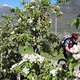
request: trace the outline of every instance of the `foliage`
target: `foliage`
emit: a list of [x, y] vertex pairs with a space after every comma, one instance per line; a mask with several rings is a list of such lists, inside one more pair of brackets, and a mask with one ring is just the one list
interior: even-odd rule
[[57, 0], [58, 5], [59, 4], [62, 4], [68, 2], [70, 0]]
[[[48, 52], [50, 52], [51, 54], [52, 51], [50, 46], [53, 45], [51, 44], [56, 42], [53, 40], [57, 39], [59, 39], [55, 37], [57, 35], [55, 35], [51, 33], [50, 34], [50, 29], [52, 22], [51, 17], [50, 19], [50, 14], [53, 13], [57, 14], [59, 16], [62, 14], [60, 10], [60, 7], [58, 6], [52, 5], [49, 0], [39, 0], [41, 1], [36, 0], [36, 1], [34, 0], [34, 1], [27, 3], [24, 1], [22, 1], [22, 5], [24, 6], [23, 10], [19, 9], [20, 8], [15, 8], [10, 11], [14, 12], [17, 17], [18, 22], [15, 26], [16, 30], [15, 32], [18, 36], [19, 34], [21, 38], [18, 39], [18, 42], [21, 44], [28, 45], [32, 47], [33, 47], [33, 49], [36, 53], [40, 54], [40, 50], [44, 50], [43, 47], [45, 48], [46, 45], [42, 43], [46, 43], [43, 41], [47, 40], [49, 43], [50, 41], [49, 46], [48, 48], [50, 48]], [[25, 35], [24, 38], [20, 35]], [[54, 35], [54, 38], [51, 37], [53, 37]]]
[[[1, 64], [3, 69], [5, 68], [8, 69], [12, 66], [10, 65], [12, 65], [16, 62], [20, 61], [21, 59], [21, 57], [19, 53], [19, 49], [17, 48], [19, 48], [18, 44], [16, 40], [16, 38], [12, 37], [12, 29], [13, 27], [11, 23], [12, 21], [12, 17], [8, 15], [4, 15], [6, 14], [3, 15], [4, 19], [2, 22], [1, 28], [2, 30], [0, 36], [0, 40], [1, 40], [0, 44], [0, 48], [2, 63], [4, 64]], [[4, 23], [5, 23], [5, 24], [4, 25]]]
[[71, 25], [71, 26], [75, 25], [77, 30], [80, 24], [80, 15], [78, 14], [76, 18], [77, 19], [73, 19]]
[[[64, 64], [61, 64], [57, 65], [56, 63], [52, 63], [47, 60], [46, 58], [41, 56], [42, 55], [34, 54], [23, 54], [22, 57], [22, 61], [20, 61], [20, 62], [13, 65], [12, 65], [11, 69], [10, 67], [11, 72], [15, 73], [19, 73], [25, 77], [26, 78], [30, 80], [34, 79], [37, 80], [37, 79], [40, 80], [56, 80], [61, 79], [65, 80], [65, 79], [69, 80], [73, 80], [76, 75], [77, 78], [77, 75], [80, 79], [80, 76], [75, 74], [75, 70], [73, 73], [72, 71], [74, 67], [77, 63], [73, 61], [75, 60], [71, 59], [70, 59], [67, 65], [70, 67], [66, 68], [68, 67]], [[77, 72], [80, 74], [80, 73], [78, 70]]]
[[[12, 9], [11, 12], [14, 13], [13, 16], [5, 15], [3, 15], [4, 20], [2, 20], [0, 38], [0, 45], [1, 63], [0, 68], [1, 66], [1, 72], [0, 72], [3, 77], [0, 79], [4, 78], [3, 79], [7, 80], [7, 78], [12, 80], [12, 76], [15, 76], [19, 74], [25, 78], [29, 79], [30, 80], [34, 80], [32, 79], [39, 80], [58, 80], [60, 78], [64, 79], [63, 77], [67, 76], [67, 78], [69, 79], [67, 80], [72, 80], [70, 76], [72, 76], [69, 74], [72, 72], [64, 70], [62, 66], [61, 65], [59, 66], [58, 67], [53, 64], [52, 64], [45, 58], [40, 55], [41, 51], [43, 51], [49, 53], [54, 53], [53, 48], [57, 46], [58, 40], [59, 38], [54, 34], [50, 31], [52, 23], [52, 19], [50, 17], [50, 13], [58, 15], [56, 16], [61, 16], [62, 14], [62, 13], [59, 6], [55, 5], [52, 5], [49, 0], [32, 0], [32, 1], [28, 3], [23, 0], [22, 3], [22, 4], [24, 8], [22, 10], [17, 7]], [[28, 47], [32, 47], [34, 52], [34, 54], [31, 54], [31, 55], [27, 53], [28, 54], [21, 55], [19, 51], [22, 46], [26, 47], [25, 48], [24, 50], [28, 48]], [[15, 25], [14, 23], [15, 21]], [[68, 76], [66, 75], [70, 75]], [[37, 53], [39, 54], [36, 54]]]
[[[11, 70], [12, 72], [17, 73], [19, 72], [20, 74], [22, 74], [25, 78], [28, 78], [29, 80], [32, 80], [33, 77], [36, 80], [38, 79], [38, 80], [41, 80], [42, 79], [42, 80], [46, 80], [46, 79], [52, 79], [52, 77], [51, 77], [50, 73], [49, 73], [51, 69], [54, 69], [55, 67], [54, 66], [50, 66], [48, 65], [48, 62], [47, 59], [37, 54], [35, 54], [34, 55], [32, 54], [30, 55], [30, 54], [24, 54], [22, 58], [22, 61], [20, 61], [20, 62], [14, 65], [11, 67]], [[48, 66], [49, 66], [49, 67]], [[46, 74], [45, 74], [46, 73]], [[56, 78], [57, 78], [57, 77]]]
[[3, 16], [3, 20], [1, 21], [1, 25], [0, 29], [1, 27], [0, 38], [0, 70], [1, 68], [0, 73], [2, 76], [1, 80], [4, 76], [4, 78], [8, 78], [6, 77], [9, 76], [10, 67], [17, 62], [19, 62], [21, 59], [21, 55], [19, 53], [19, 45], [17, 41], [17, 37], [18, 36], [14, 35], [13, 26], [13, 17], [9, 16], [11, 15], [5, 14]]
[[[11, 12], [14, 14], [12, 15], [4, 14], [3, 16], [3, 20], [1, 22], [1, 28], [0, 41], [1, 39], [0, 44], [0, 49], [1, 57], [0, 55], [1, 63], [1, 71], [6, 70], [6, 74], [8, 74], [10, 71], [11, 66], [16, 63], [20, 62], [22, 60], [22, 56], [20, 54], [19, 50], [21, 46], [25, 46], [26, 47], [25, 50], [28, 47], [33, 47], [34, 52], [38, 53], [39, 55], [40, 53], [42, 48], [40, 47], [42, 47], [42, 43], [44, 40], [48, 40], [49, 44], [49, 48], [51, 46], [54, 41], [55, 43], [54, 39], [57, 37], [52, 38], [52, 34], [50, 32], [50, 28], [52, 23], [52, 19], [51, 21], [50, 16], [51, 12], [57, 14], [59, 17], [60, 12], [61, 12], [59, 7], [51, 4], [49, 0], [42, 0], [38, 1], [36, 0], [35, 2], [35, 0], [31, 2], [27, 3], [23, 0], [22, 3], [22, 4], [24, 7], [22, 10], [17, 7], [12, 9]], [[52, 52], [51, 50], [50, 48], [50, 52]]]

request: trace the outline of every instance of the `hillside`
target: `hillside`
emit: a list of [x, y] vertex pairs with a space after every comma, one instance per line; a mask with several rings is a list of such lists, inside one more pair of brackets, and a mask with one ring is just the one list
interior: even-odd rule
[[10, 9], [12, 9], [8, 6], [0, 6], [0, 19], [4, 13], [9, 14], [11, 13]]
[[[71, 21], [75, 18], [76, 18], [76, 16], [79, 12], [80, 14], [80, 0], [75, 0], [77, 1], [73, 0], [71, 0], [67, 3], [63, 3], [65, 4], [60, 5], [61, 11], [62, 9], [63, 15], [59, 18], [57, 18], [57, 31], [61, 33], [63, 32], [64, 34], [65, 31], [68, 32], [80, 31], [80, 29], [78, 30], [76, 30], [75, 26], [73, 27], [70, 26]], [[11, 13], [10, 10], [11, 8], [7, 6], [0, 6], [0, 19], [3, 13], [11, 14], [9, 13]], [[53, 21], [52, 29], [54, 33], [55, 30], [55, 15], [51, 15], [51, 17]]]
[[[72, 26], [71, 28], [70, 24], [73, 19], [77, 17], [76, 16], [79, 12], [80, 14], [80, 0], [75, 0], [77, 1], [73, 0], [71, 0], [67, 3], [63, 3], [65, 4], [60, 5], [61, 10], [63, 13], [63, 15], [59, 18], [57, 18], [57, 31], [61, 33], [63, 32], [64, 35], [65, 31], [67, 32], [71, 32], [70, 33], [75, 31], [77, 31], [75, 32], [80, 31], [80, 29], [78, 30], [76, 30], [75, 26]], [[53, 16], [51, 16], [53, 20], [53, 24], [54, 24], [55, 24], [55, 17]], [[55, 26], [53, 25], [54, 26], [53, 29], [54, 32], [55, 30]]]

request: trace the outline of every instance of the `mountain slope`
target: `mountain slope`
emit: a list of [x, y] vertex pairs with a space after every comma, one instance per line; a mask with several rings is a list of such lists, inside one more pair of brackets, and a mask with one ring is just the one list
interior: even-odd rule
[[0, 19], [4, 13], [9, 14], [11, 13], [10, 9], [12, 8], [8, 6], [0, 6]]
[[60, 20], [59, 19], [59, 23], [58, 26], [59, 24], [62, 28], [63, 33], [64, 31], [71, 32], [77, 31], [75, 27], [76, 26], [72, 27], [70, 26], [71, 22], [75, 17], [76, 19], [76, 16], [79, 12], [80, 14], [80, 0], [75, 0], [77, 1], [73, 0], [70, 0], [68, 3], [61, 5], [61, 9], [63, 12], [63, 14]]
[[[60, 5], [61, 11], [62, 9], [63, 15], [59, 18], [57, 18], [57, 24], [56, 22], [57, 26], [57, 30], [56, 31], [60, 32], [61, 34], [63, 32], [64, 34], [65, 31], [68, 32], [80, 31], [80, 29], [76, 30], [75, 26], [71, 27], [70, 24], [73, 19], [77, 17], [76, 16], [79, 12], [80, 14], [80, 0], [71, 0], [67, 3], [63, 3], [65, 4]], [[11, 14], [10, 9], [12, 9], [8, 6], [0, 6], [0, 19], [3, 14], [4, 13]], [[54, 33], [55, 32], [55, 15], [51, 15], [51, 17], [53, 21], [52, 29]]]

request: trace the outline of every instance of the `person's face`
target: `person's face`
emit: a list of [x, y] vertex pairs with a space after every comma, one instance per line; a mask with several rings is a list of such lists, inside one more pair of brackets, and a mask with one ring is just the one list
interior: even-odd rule
[[77, 38], [73, 38], [73, 41], [76, 42], [77, 40]]

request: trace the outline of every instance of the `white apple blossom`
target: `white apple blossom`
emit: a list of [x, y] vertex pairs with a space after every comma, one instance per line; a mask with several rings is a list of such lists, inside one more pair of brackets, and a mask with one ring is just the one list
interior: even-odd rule
[[34, 63], [32, 62], [36, 63], [36, 58], [32, 53], [28, 58], [31, 63]]
[[47, 28], [47, 26], [44, 27]]
[[3, 69], [3, 72], [6, 72], [6, 69]]
[[26, 9], [26, 8], [24, 8], [23, 10], [25, 13]]
[[54, 70], [51, 70], [50, 73], [52, 76], [56, 76], [57, 72], [55, 68]]
[[42, 57], [38, 58], [40, 59], [36, 59], [41, 63], [45, 62], [44, 61], [44, 58]]
[[30, 0], [30, 2], [35, 2], [37, 0]]
[[40, 2], [42, 1], [40, 0], [39, 0]]
[[33, 40], [35, 40], [35, 36], [34, 35]]
[[13, 66], [9, 69], [11, 70], [18, 66], [17, 62], [16, 64], [12, 65]]
[[44, 59], [45, 58], [40, 55], [36, 54], [37, 58], [37, 62], [38, 61], [41, 63], [43, 63]]
[[76, 71], [75, 72], [74, 70], [73, 75], [76, 76]]
[[32, 29], [34, 32], [36, 30], [34, 26]]
[[1, 29], [0, 29], [1, 32], [3, 30]]
[[14, 30], [17, 30], [17, 28], [14, 28]]
[[57, 69], [60, 71], [62, 71], [62, 68], [60, 67]]
[[73, 56], [76, 60], [80, 59], [80, 53], [78, 54], [73, 54]]
[[22, 71], [24, 73], [27, 75], [29, 72], [29, 68], [24, 67]]
[[54, 65], [53, 66], [57, 67], [55, 66], [57, 66], [57, 62], [56, 62], [52, 64]]
[[40, 22], [41, 18], [39, 17], [37, 21], [40, 26], [41, 24], [41, 20]]
[[19, 24], [21, 22], [21, 18], [19, 18], [18, 20]]
[[32, 9], [33, 9], [36, 7], [34, 6], [29, 7]]
[[24, 60], [28, 60], [29, 54], [25, 54], [23, 55], [22, 56], [23, 61]]
[[73, 73], [74, 76], [80, 78], [80, 71], [78, 69], [76, 72], [76, 69]]
[[51, 20], [50, 18], [49, 23], [52, 23], [52, 19]]
[[61, 16], [62, 14], [64, 13], [60, 11]]
[[43, 63], [45, 58], [40, 55], [36, 54], [23, 54], [22, 56], [22, 60], [19, 64], [23, 63], [25, 61], [30, 61], [30, 63], [34, 63], [32, 62], [36, 63], [38, 61], [41, 63]]
[[80, 71], [78, 74], [78, 78], [80, 78]]
[[63, 80], [69, 80], [65, 77], [63, 77]]
[[32, 80], [36, 80], [35, 79], [32, 75]]
[[26, 59], [22, 60], [17, 64], [20, 65], [27, 60], [24, 60]]
[[52, 66], [52, 64], [50, 62], [47, 66], [50, 67], [48, 66]]
[[57, 5], [56, 7], [60, 9], [61, 8]]
[[28, 19], [27, 22], [31, 24], [33, 21], [33, 19]]
[[28, 6], [29, 4], [30, 3], [26, 3], [25, 6]]
[[12, 31], [11, 34], [14, 34], [16, 32]]
[[56, 12], [53, 8], [53, 13], [56, 14]]
[[74, 78], [73, 80], [78, 80], [78, 78]]

